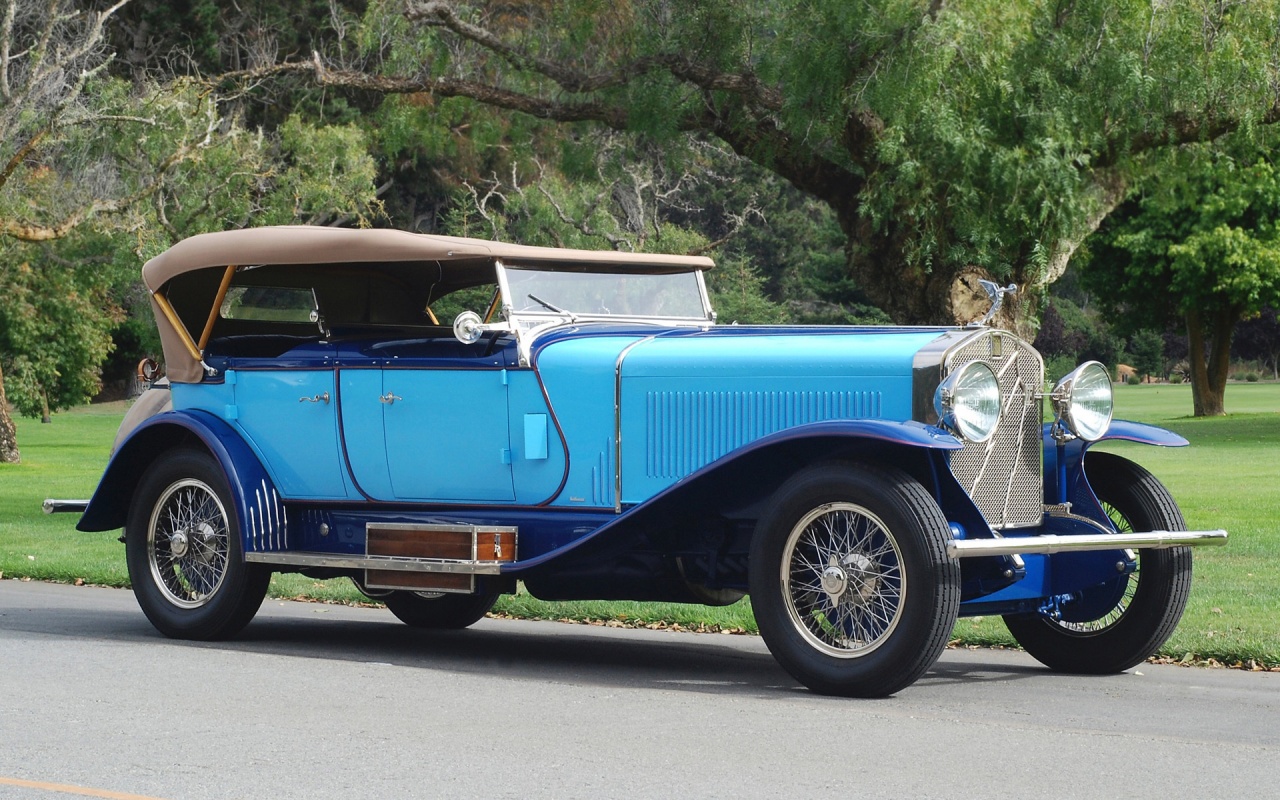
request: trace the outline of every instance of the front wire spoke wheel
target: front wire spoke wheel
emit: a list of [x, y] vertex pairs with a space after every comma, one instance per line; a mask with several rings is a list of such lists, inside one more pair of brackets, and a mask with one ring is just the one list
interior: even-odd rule
[[[1068, 619], [1054, 619], [1050, 621], [1067, 631], [1078, 635], [1089, 635], [1107, 630], [1122, 619], [1136, 596], [1141, 579], [1142, 557], [1139, 551], [1135, 556], [1135, 566], [1132, 572], [1122, 578], [1124, 585], [1121, 593], [1114, 606], [1104, 614], [1096, 619], [1084, 621], [1072, 621]], [[1100, 504], [1118, 533], [1134, 533], [1134, 527], [1120, 511], [1112, 505], [1104, 501]]]
[[[1058, 671], [1088, 674], [1109, 674], [1127, 670], [1156, 653], [1176, 628], [1188, 600], [1192, 577], [1192, 556], [1190, 547], [1138, 550], [1136, 570], [1075, 591], [1057, 615], [1046, 613], [1007, 615], [1003, 618], [1011, 634], [1026, 651], [1046, 666]], [[1086, 477], [1100, 505], [1118, 533], [1187, 529], [1175, 500], [1150, 472], [1121, 456], [1103, 452], [1089, 452], [1084, 463]]]
[[850, 462], [831, 462], [809, 466], [784, 483], [771, 495], [767, 511], [758, 519], [750, 553], [749, 582], [753, 608], [762, 637], [777, 660], [791, 675], [817, 693], [880, 698], [898, 691], [921, 677], [943, 650], [958, 616], [960, 577], [958, 564], [946, 554], [951, 530], [931, 494], [913, 477], [891, 467]]
[[837, 658], [856, 658], [876, 649], [893, 631], [901, 615], [904, 577], [900, 550], [883, 523], [868, 509], [851, 503], [839, 502], [817, 507], [798, 521], [785, 545], [781, 577], [792, 623], [818, 649]]
[[226, 508], [211, 487], [197, 479], [184, 479], [168, 487], [156, 503], [148, 529], [148, 557], [154, 580], [170, 602], [182, 608], [197, 608], [205, 604], [218, 590], [226, 576], [229, 550], [229, 531]]

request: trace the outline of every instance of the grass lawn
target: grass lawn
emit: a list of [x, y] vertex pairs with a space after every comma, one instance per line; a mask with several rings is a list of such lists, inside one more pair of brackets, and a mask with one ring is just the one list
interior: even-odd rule
[[[1192, 529], [1226, 528], [1232, 536], [1227, 547], [1197, 549], [1195, 581], [1189, 607], [1177, 632], [1161, 653], [1168, 659], [1280, 665], [1280, 462], [1280, 383], [1229, 384], [1225, 401], [1231, 417], [1192, 419], [1189, 385], [1116, 386], [1117, 417], [1157, 424], [1176, 431], [1191, 441], [1191, 448], [1163, 449], [1115, 442], [1100, 446], [1138, 461], [1161, 478], [1177, 498]], [[21, 465], [0, 465], [0, 576], [127, 586], [124, 555], [116, 533], [86, 534], [74, 531], [74, 515], [43, 515], [39, 503], [46, 497], [88, 497], [97, 484], [124, 405], [108, 404], [58, 414], [49, 426], [29, 419], [18, 420], [18, 436], [24, 459]], [[548, 603], [520, 595], [502, 598], [496, 612], [515, 616], [710, 630], [756, 631], [748, 600], [725, 608], [619, 602]], [[364, 600], [346, 580], [320, 581], [294, 575], [275, 577], [271, 595], [348, 602]], [[954, 637], [963, 644], [1014, 645], [1000, 619], [976, 618], [959, 620]]]

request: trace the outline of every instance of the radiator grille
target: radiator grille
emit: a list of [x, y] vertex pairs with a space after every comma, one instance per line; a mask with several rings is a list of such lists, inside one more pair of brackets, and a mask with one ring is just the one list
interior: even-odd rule
[[680, 478], [746, 444], [775, 432], [806, 423], [837, 419], [876, 418], [881, 417], [881, 393], [872, 391], [678, 392], [659, 391], [647, 393], [647, 441], [646, 475], [652, 478]]
[[1043, 478], [1042, 473], [1041, 402], [1036, 396], [1043, 383], [1044, 368], [1038, 353], [1026, 343], [1007, 333], [991, 330], [970, 340], [949, 353], [943, 366], [943, 377], [969, 362], [982, 361], [991, 366], [999, 381], [1004, 408], [995, 435], [986, 443], [967, 442], [951, 459], [951, 468], [959, 483], [970, 495], [991, 526], [998, 529], [1035, 526], [1040, 523], [1043, 511]]

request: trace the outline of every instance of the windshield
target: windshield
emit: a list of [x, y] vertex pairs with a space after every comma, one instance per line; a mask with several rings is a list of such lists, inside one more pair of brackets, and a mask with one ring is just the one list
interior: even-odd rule
[[506, 267], [508, 298], [514, 313], [521, 315], [539, 315], [570, 314], [576, 317], [650, 317], [706, 321], [708, 317], [697, 272], [651, 274], [553, 271]]

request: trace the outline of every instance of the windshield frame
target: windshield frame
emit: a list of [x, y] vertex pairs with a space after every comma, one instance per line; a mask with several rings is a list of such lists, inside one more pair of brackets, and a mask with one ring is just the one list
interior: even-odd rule
[[[704, 328], [715, 324], [716, 315], [712, 308], [702, 269], [670, 270], [601, 269], [556, 269], [554, 265], [543, 263], [506, 263], [499, 258], [495, 263], [499, 292], [501, 299], [501, 315], [518, 341], [521, 366], [528, 366], [534, 339], [548, 331], [566, 325], [586, 323], [640, 324], [668, 327], [687, 327]], [[581, 312], [570, 309], [556, 311], [546, 308], [516, 310], [508, 269], [515, 271], [560, 272], [622, 276], [685, 273], [693, 273], [702, 314], [698, 316], [668, 316], [660, 315], [608, 314], [596, 312]]]

